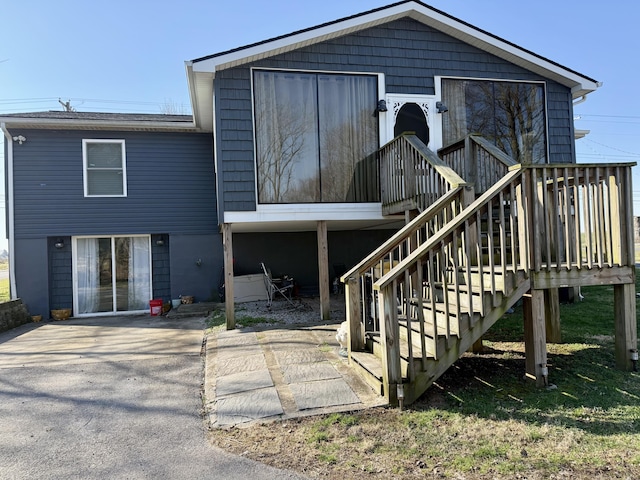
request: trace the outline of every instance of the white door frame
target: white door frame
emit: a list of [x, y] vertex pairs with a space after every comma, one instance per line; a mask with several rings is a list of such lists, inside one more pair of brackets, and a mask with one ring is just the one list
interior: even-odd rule
[[437, 97], [433, 95], [407, 94], [398, 94], [388, 93], [386, 96], [386, 102], [388, 110], [387, 118], [386, 133], [388, 141], [394, 139], [394, 128], [397, 116], [402, 106], [408, 103], [415, 103], [421, 108], [425, 115], [429, 129], [429, 143], [428, 148], [435, 152], [442, 147], [442, 122], [441, 115], [436, 114], [436, 105]]
[[[149, 310], [139, 310], [117, 311], [116, 305], [117, 297], [115, 289], [115, 282], [112, 282], [113, 296], [113, 308], [111, 311], [80, 314], [76, 313], [78, 310], [78, 281], [77, 266], [78, 262], [77, 243], [78, 239], [91, 238], [106, 238], [110, 239], [112, 254], [115, 250], [115, 239], [129, 237], [143, 237], [148, 239], [149, 245], [149, 275], [150, 301], [153, 294], [153, 282], [152, 284], [153, 272], [151, 234], [124, 234], [122, 235], [81, 235], [72, 237], [72, 271], [73, 293], [73, 317], [80, 317], [138, 314], [146, 312]], [[113, 274], [113, 278], [115, 278], [116, 263], [115, 255], [112, 255], [111, 263], [111, 267]]]

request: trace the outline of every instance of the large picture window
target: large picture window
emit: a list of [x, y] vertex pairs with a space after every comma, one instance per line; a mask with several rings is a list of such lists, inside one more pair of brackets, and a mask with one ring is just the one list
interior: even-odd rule
[[378, 148], [378, 121], [374, 115], [377, 99], [377, 76], [255, 70], [253, 77], [258, 198], [260, 203], [373, 202], [379, 201], [379, 185], [377, 164], [375, 154]]
[[538, 83], [453, 79], [442, 79], [442, 100], [450, 110], [443, 116], [443, 139], [445, 145], [457, 140], [470, 133], [479, 133], [520, 163], [547, 163], [547, 146], [544, 89], [542, 84]]
[[84, 185], [85, 196], [97, 196], [101, 197], [126, 196], [126, 175], [125, 144], [124, 140], [100, 140], [83, 140]]

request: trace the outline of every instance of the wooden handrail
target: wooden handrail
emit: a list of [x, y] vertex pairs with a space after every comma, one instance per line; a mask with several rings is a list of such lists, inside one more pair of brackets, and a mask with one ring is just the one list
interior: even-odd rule
[[469, 134], [463, 138], [438, 150], [438, 154], [442, 160], [462, 177], [474, 184], [476, 193], [483, 193], [505, 175], [509, 168], [518, 164], [513, 159], [478, 134]]
[[383, 276], [375, 282], [373, 286], [374, 290], [379, 290], [387, 286], [392, 282], [397, 280], [403, 273], [416, 263], [417, 259], [423, 257], [430, 251], [437, 247], [449, 236], [466, 221], [470, 220], [472, 216], [476, 215], [479, 208], [485, 205], [496, 196], [502, 190], [522, 175], [522, 166], [516, 168], [512, 168], [506, 176], [489, 190], [463, 210], [463, 211], [428, 240], [417, 248], [409, 255], [391, 269]]
[[378, 150], [380, 170], [381, 197], [383, 212], [387, 214], [410, 210], [423, 210], [452, 188], [468, 185], [456, 172], [440, 160], [436, 154], [427, 148], [422, 141], [412, 134], [404, 134], [397, 137]]

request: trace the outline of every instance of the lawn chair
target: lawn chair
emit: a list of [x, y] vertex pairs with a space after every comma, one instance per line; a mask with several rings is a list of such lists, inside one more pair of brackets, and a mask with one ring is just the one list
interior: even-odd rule
[[267, 306], [270, 310], [273, 302], [274, 295], [279, 294], [284, 298], [295, 308], [297, 307], [291, 298], [294, 286], [293, 279], [286, 276], [283, 278], [273, 278], [271, 274], [271, 270], [266, 267], [264, 263], [261, 262], [260, 264], [263, 271], [265, 287], [267, 292]]

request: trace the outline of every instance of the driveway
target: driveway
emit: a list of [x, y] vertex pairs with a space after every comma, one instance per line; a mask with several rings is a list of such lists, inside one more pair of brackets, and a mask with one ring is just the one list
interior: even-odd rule
[[200, 396], [203, 371], [202, 347], [204, 320], [199, 318], [169, 320], [163, 317], [123, 316], [31, 324], [0, 334], [0, 451], [1, 477], [12, 479], [106, 478], [117, 479], [189, 479], [200, 478], [223, 479], [243, 479], [302, 478], [222, 451], [211, 446], [207, 440]]

